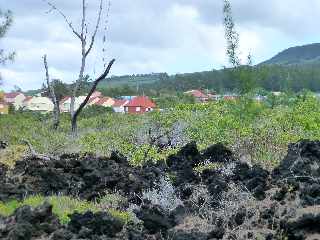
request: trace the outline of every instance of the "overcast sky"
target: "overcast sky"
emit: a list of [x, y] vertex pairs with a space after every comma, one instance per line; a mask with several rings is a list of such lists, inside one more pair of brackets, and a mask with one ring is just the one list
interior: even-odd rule
[[[93, 52], [88, 61], [86, 73], [92, 76], [100, 74], [103, 68], [103, 55], [107, 59], [116, 58], [116, 62], [112, 70], [113, 75], [159, 72], [166, 72], [170, 74], [218, 69], [228, 64], [225, 54], [225, 44], [222, 20], [222, 6], [223, 0], [111, 0], [111, 5], [108, 28], [106, 32], [104, 29], [107, 18], [103, 18], [101, 29]], [[71, 82], [77, 77], [80, 64], [80, 44], [78, 39], [74, 37], [62, 18], [55, 12], [48, 13], [49, 7], [41, 0], [0, 0], [0, 8], [13, 10], [14, 16], [14, 23], [6, 37], [0, 41], [1, 48], [16, 51], [17, 55], [15, 62], [0, 68], [4, 81], [4, 90], [10, 90], [16, 84], [24, 90], [39, 88], [44, 81], [44, 70], [42, 62], [42, 54], [48, 54], [51, 78], [59, 78], [67, 82]], [[302, 1], [298, 0], [232, 0], [234, 16], [240, 36], [241, 53], [244, 58], [250, 52], [253, 56], [255, 63], [268, 59], [280, 51], [291, 46], [320, 42], [320, 29], [318, 20], [320, 15], [320, 0], [314, 0]], [[81, 0], [52, 0], [52, 2], [68, 16], [76, 29], [80, 29], [81, 11]], [[93, 30], [99, 0], [89, 0], [88, 4], [89, 32]], [[103, 35], [107, 35], [107, 42], [103, 44]], [[104, 6], [104, 16], [106, 16], [107, 4]], [[107, 50], [104, 55], [102, 50], [104, 46]]]

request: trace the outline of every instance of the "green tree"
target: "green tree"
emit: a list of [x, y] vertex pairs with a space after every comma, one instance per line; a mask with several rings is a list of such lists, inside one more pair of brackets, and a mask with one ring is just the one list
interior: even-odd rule
[[[70, 96], [71, 92], [69, 87], [68, 84], [63, 83], [60, 79], [53, 79], [52, 81], [52, 85], [54, 88], [55, 93], [56, 97], [59, 102], [66, 96]], [[50, 95], [48, 87], [46, 84], [43, 84], [42, 89], [43, 95], [49, 97], [50, 97]]]
[[239, 35], [235, 28], [235, 24], [233, 19], [232, 10], [231, 4], [229, 0], [224, 0], [224, 5], [223, 10], [224, 18], [225, 36], [227, 43], [227, 51], [226, 51], [229, 61], [233, 68], [232, 75], [233, 73], [234, 77], [238, 82], [238, 88], [241, 94], [245, 94], [249, 92], [253, 89], [255, 84], [254, 81], [254, 69], [252, 66], [252, 57], [250, 53], [247, 60], [248, 60], [246, 65], [241, 65], [241, 61], [239, 55]]

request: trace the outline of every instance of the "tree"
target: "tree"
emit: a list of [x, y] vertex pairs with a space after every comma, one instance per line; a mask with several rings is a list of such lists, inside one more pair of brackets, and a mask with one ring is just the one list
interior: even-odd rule
[[248, 55], [247, 64], [245, 65], [241, 65], [241, 60], [239, 56], [239, 35], [235, 29], [235, 24], [233, 18], [232, 12], [232, 8], [229, 0], [224, 0], [224, 5], [223, 10], [224, 18], [225, 36], [227, 43], [227, 51], [226, 51], [229, 61], [233, 68], [232, 74], [236, 75], [234, 76], [238, 81], [238, 87], [241, 94], [244, 94], [249, 92], [253, 89], [255, 84], [254, 81], [254, 69], [252, 66], [252, 58], [251, 54]]
[[235, 69], [236, 68], [241, 65], [240, 64], [240, 60], [238, 56], [239, 40], [239, 35], [236, 31], [235, 28], [235, 24], [233, 18], [232, 12], [232, 8], [230, 3], [229, 0], [224, 0], [224, 5], [223, 9], [224, 17], [225, 37], [227, 41], [227, 56], [229, 57], [229, 61]]
[[75, 109], [75, 99], [79, 90], [80, 86], [84, 79], [87, 59], [90, 53], [93, 48], [98, 31], [100, 26], [103, 9], [103, 0], [100, 0], [99, 11], [98, 9], [97, 20], [93, 32], [88, 43], [88, 27], [89, 23], [87, 21], [87, 7], [86, 0], [82, 0], [82, 12], [81, 21], [80, 32], [76, 30], [72, 23], [63, 12], [50, 2], [46, 0], [44, 0], [51, 8], [51, 10], [56, 11], [65, 21], [70, 30], [74, 35], [80, 41], [81, 51], [81, 64], [78, 78], [75, 82], [72, 92], [70, 108], [71, 118], [71, 129], [73, 136], [77, 136], [77, 119], [79, 115], [88, 102], [92, 94], [95, 90], [100, 81], [105, 79], [109, 73], [116, 59], [112, 59], [107, 66], [105, 70], [99, 77], [95, 79], [89, 92], [86, 98], [80, 105], [78, 109]]
[[58, 128], [60, 121], [60, 111], [59, 100], [56, 96], [55, 89], [51, 81], [50, 80], [48, 65], [47, 61], [47, 57], [48, 56], [44, 55], [43, 59], [46, 72], [46, 78], [48, 89], [49, 95], [52, 102], [54, 106], [53, 113], [53, 125], [54, 129], [58, 129]]
[[[13, 21], [12, 12], [9, 10], [5, 12], [3, 12], [0, 8], [0, 41], [1, 39], [1, 38], [5, 37], [5, 36]], [[0, 65], [4, 65], [7, 61], [11, 61], [14, 59], [15, 53], [7, 53], [3, 50], [5, 49], [0, 48]], [[0, 86], [2, 82], [1, 74], [0, 72]]]
[[[70, 96], [70, 88], [67, 84], [63, 83], [60, 79], [52, 79], [51, 81], [51, 85], [53, 86], [57, 100], [60, 102], [64, 97], [69, 96]], [[43, 96], [50, 97], [50, 93], [47, 84], [43, 84], [42, 90], [42, 94]]]

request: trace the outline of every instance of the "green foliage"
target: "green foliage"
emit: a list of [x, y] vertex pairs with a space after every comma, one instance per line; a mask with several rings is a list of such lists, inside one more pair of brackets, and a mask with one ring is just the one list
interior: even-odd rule
[[232, 65], [232, 66], [236, 68], [240, 65], [240, 60], [238, 56], [239, 40], [239, 35], [236, 31], [235, 29], [235, 25], [232, 14], [232, 8], [230, 3], [229, 0], [224, 0], [224, 5], [223, 9], [224, 17], [225, 37], [227, 41], [227, 56], [229, 57], [229, 61]]
[[111, 208], [105, 208], [105, 205], [97, 202], [91, 202], [67, 196], [55, 196], [45, 197], [38, 195], [28, 197], [20, 202], [14, 200], [6, 203], [0, 202], [0, 216], [9, 216], [14, 213], [17, 208], [24, 206], [30, 206], [34, 208], [41, 205], [45, 202], [50, 203], [53, 207], [53, 212], [59, 219], [62, 224], [67, 224], [70, 220], [69, 215], [76, 212], [83, 213], [89, 211], [95, 212], [102, 211], [107, 211], [113, 216], [125, 222], [129, 222], [131, 219], [131, 213], [119, 211]]
[[89, 118], [98, 116], [104, 114], [109, 113], [113, 113], [113, 109], [111, 107], [107, 107], [95, 105], [90, 105], [92, 106], [88, 106], [82, 110], [80, 117], [83, 118]]
[[[271, 167], [276, 165], [286, 152], [288, 143], [297, 141], [302, 138], [320, 139], [320, 106], [319, 101], [311, 92], [304, 92], [300, 94], [282, 94], [278, 96], [270, 95], [266, 101], [258, 102], [252, 99], [255, 93], [244, 95], [236, 101], [222, 101], [203, 104], [193, 103], [177, 104], [161, 112], [154, 112], [143, 115], [133, 115], [109, 113], [91, 114], [89, 118], [80, 118], [79, 123], [80, 132], [76, 139], [72, 139], [69, 135], [69, 128], [68, 124], [69, 114], [62, 115], [60, 130], [53, 133], [50, 128], [50, 115], [23, 113], [18, 112], [14, 115], [0, 116], [0, 138], [8, 141], [10, 145], [9, 149], [0, 155], [0, 161], [12, 166], [25, 152], [20, 139], [29, 140], [36, 150], [41, 153], [47, 153], [60, 154], [64, 152], [78, 152], [83, 153], [90, 152], [103, 155], [108, 155], [113, 151], [117, 151], [125, 155], [132, 164], [140, 165], [148, 161], [160, 161], [165, 160], [167, 156], [178, 151], [180, 147], [189, 141], [196, 141], [202, 150], [215, 143], [222, 142], [232, 149], [236, 154], [250, 156], [253, 162]], [[176, 139], [176, 144], [160, 149], [157, 144], [152, 143], [149, 134], [158, 137], [170, 135]]]
[[[63, 83], [61, 80], [57, 79], [53, 79], [51, 82], [52, 85], [54, 89], [55, 95], [58, 101], [60, 102], [64, 97], [72, 95], [71, 94], [71, 90], [68, 85], [68, 84]], [[47, 84], [43, 84], [42, 89], [42, 95], [47, 97], [51, 97], [48, 88], [49, 87], [45, 85]]]

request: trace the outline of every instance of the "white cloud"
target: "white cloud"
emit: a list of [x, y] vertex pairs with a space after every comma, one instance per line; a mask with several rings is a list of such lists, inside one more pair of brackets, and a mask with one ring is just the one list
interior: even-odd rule
[[[222, 0], [164, 0], [160, 1], [140, 0], [112, 0], [108, 31], [107, 56], [110, 60], [113, 56], [117, 60], [112, 70], [112, 74], [127, 74], [166, 71], [170, 73], [209, 70], [213, 68], [219, 68], [226, 64], [224, 32], [222, 24]], [[15, 83], [25, 89], [33, 89], [41, 86], [44, 72], [42, 60], [43, 54], [47, 53], [52, 77], [58, 77], [69, 82], [77, 78], [80, 62], [79, 40], [75, 38], [66, 25], [63, 19], [56, 13], [47, 14], [48, 6], [40, 0], [30, 0], [26, 1], [16, 0], [1, 0], [6, 2], [5, 6], [14, 12], [15, 22], [6, 39], [1, 40], [1, 47], [10, 50], [15, 50], [18, 54], [15, 62], [4, 67], [1, 71], [4, 78], [5, 89], [10, 89]], [[317, 40], [320, 36], [315, 19], [320, 11], [320, 2], [316, 0], [310, 0], [306, 3], [299, 0], [261, 0], [257, 1], [249, 0], [232, 0], [237, 28], [240, 34], [240, 49], [243, 60], [251, 52], [256, 63], [265, 60], [284, 48], [299, 44], [309, 43]], [[56, 5], [63, 10], [73, 23], [74, 27], [78, 30], [81, 13], [80, 0], [52, 0]], [[87, 73], [92, 76], [100, 74], [102, 70], [102, 32], [97, 36], [96, 47], [88, 60]], [[94, 22], [96, 18], [96, 9], [98, 1], [90, 0], [88, 4], [88, 18]], [[92, 31], [93, 23], [88, 29]]]

